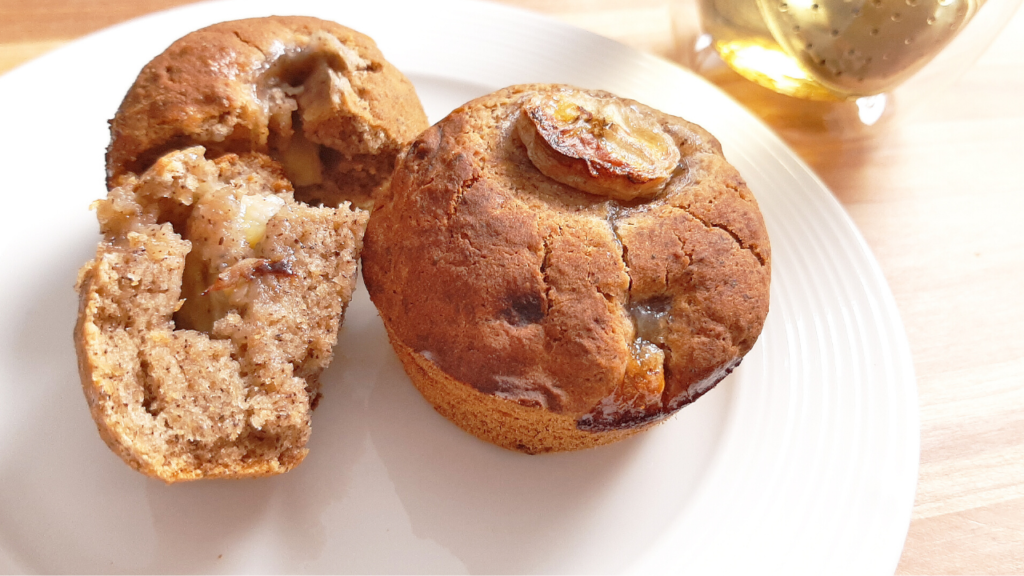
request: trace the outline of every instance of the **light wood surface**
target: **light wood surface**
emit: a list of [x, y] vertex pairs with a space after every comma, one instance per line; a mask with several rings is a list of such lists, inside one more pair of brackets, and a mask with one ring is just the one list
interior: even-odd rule
[[[873, 250], [893, 290], [909, 339], [918, 381], [921, 424], [920, 476], [911, 526], [897, 573], [1024, 574], [1024, 225], [1024, 13], [1020, 9], [977, 62], [954, 83], [909, 108], [907, 103], [875, 130], [837, 135], [785, 114], [768, 113], [770, 121], [827, 184], [858, 225]], [[0, 73], [89, 32], [142, 14], [190, 2], [186, 0], [4, 0], [0, 5]], [[695, 30], [693, 0], [591, 0], [505, 0], [668, 58], [684, 59]], [[776, 110], [776, 98], [723, 69], [707, 74], [734, 97], [755, 110]]]

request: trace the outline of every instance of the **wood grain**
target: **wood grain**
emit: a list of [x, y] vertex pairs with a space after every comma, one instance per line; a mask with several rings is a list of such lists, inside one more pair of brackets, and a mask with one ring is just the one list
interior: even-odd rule
[[[911, 524], [898, 574], [962, 573], [985, 574], [1024, 573], [1024, 250], [1024, 52], [1024, 11], [1018, 11], [982, 58], [952, 85], [920, 102], [901, 102], [896, 114], [875, 129], [838, 134], [800, 114], [778, 96], [754, 86], [725, 69], [706, 71], [709, 78], [776, 128], [831, 189], [863, 232], [891, 285], [908, 334], [918, 379], [922, 447], [919, 484]], [[685, 61], [697, 33], [695, 0], [506, 0], [509, 4], [540, 12], [656, 54]], [[6, 0], [0, 6], [0, 73], [81, 35], [142, 14], [190, 2], [186, 0]]]

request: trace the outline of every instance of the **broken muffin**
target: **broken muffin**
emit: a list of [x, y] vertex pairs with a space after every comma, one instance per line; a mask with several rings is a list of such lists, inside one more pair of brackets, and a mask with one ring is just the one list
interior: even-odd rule
[[103, 236], [95, 257], [79, 273], [80, 311], [74, 335], [83, 387], [101, 435], [111, 449], [137, 470], [169, 482], [207, 477], [259, 476], [287, 471], [303, 460], [310, 431], [310, 415], [320, 390], [319, 375], [330, 361], [344, 311], [354, 288], [366, 214], [348, 207], [312, 207], [295, 201], [290, 185], [275, 162], [262, 154], [226, 155], [211, 162], [200, 147], [167, 153], [142, 175], [121, 177], [106, 199], [95, 202]]
[[169, 482], [201, 478], [258, 476], [288, 471], [303, 459], [310, 434], [310, 414], [320, 397], [320, 375], [331, 359], [340, 324], [356, 282], [358, 256], [373, 195], [388, 184], [397, 153], [426, 126], [426, 117], [410, 81], [384, 59], [371, 38], [332, 22], [306, 17], [270, 17], [220, 23], [184, 36], [143, 68], [111, 122], [111, 141], [106, 154], [108, 197], [95, 203], [103, 237], [94, 260], [82, 267], [77, 287], [80, 303], [75, 339], [83, 388], [103, 440], [134, 469]]

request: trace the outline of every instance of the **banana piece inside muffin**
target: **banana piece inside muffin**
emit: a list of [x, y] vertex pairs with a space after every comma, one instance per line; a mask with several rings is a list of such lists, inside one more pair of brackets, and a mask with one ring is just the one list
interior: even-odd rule
[[319, 376], [331, 359], [338, 329], [355, 285], [358, 257], [367, 215], [344, 204], [337, 208], [313, 207], [294, 201], [292, 187], [274, 161], [262, 154], [226, 155], [211, 162], [200, 147], [167, 153], [140, 177], [132, 174], [120, 178], [106, 199], [94, 203], [104, 237], [94, 258], [79, 273], [80, 312], [75, 335], [83, 386], [101, 435], [114, 452], [139, 471], [169, 482], [207, 477], [236, 477], [274, 474], [290, 470], [304, 458], [310, 431], [310, 415], [320, 392]]
[[427, 126], [427, 119], [411, 82], [386, 59], [370, 37], [333, 22], [307, 17], [274, 17], [222, 22], [183, 36], [143, 68], [111, 123], [111, 141], [107, 154], [108, 183], [126, 172], [140, 173], [166, 152], [192, 145], [204, 145], [208, 156], [253, 151], [269, 154], [281, 163], [300, 201], [336, 206], [343, 200], [368, 209], [374, 192], [388, 183], [398, 151]]

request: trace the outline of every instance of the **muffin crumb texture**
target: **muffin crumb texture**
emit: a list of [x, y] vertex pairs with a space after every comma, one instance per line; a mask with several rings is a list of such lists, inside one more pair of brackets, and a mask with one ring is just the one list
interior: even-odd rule
[[140, 176], [129, 174], [119, 178], [106, 199], [94, 203], [104, 237], [94, 258], [79, 273], [80, 313], [75, 335], [83, 386], [93, 416], [106, 443], [135, 469], [168, 482], [206, 477], [260, 476], [288, 471], [306, 456], [310, 413], [319, 393], [319, 376], [330, 360], [343, 312], [354, 288], [358, 256], [367, 215], [344, 204], [338, 208], [311, 207], [293, 200], [291, 187], [276, 163], [262, 154], [226, 155], [211, 162], [200, 146], [167, 154]]

